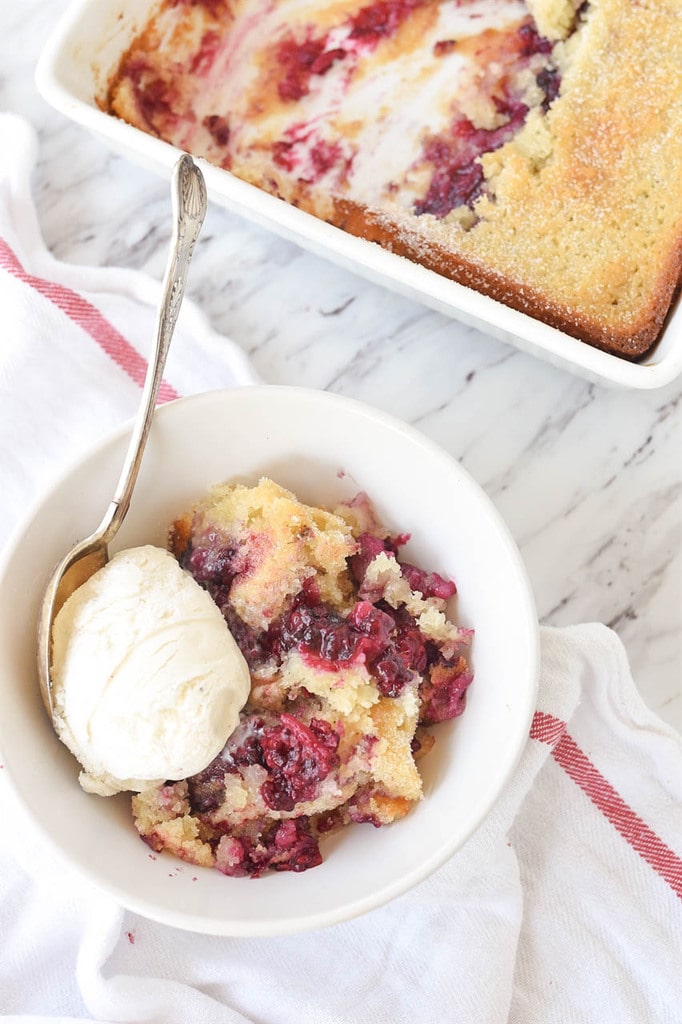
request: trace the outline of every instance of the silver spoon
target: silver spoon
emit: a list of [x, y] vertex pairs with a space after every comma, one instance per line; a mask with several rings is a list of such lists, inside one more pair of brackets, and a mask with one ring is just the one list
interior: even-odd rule
[[141, 402], [115, 494], [100, 524], [93, 534], [78, 543], [58, 564], [49, 581], [41, 608], [38, 630], [38, 668], [41, 693], [46, 709], [52, 719], [54, 710], [51, 674], [51, 644], [54, 619], [69, 596], [109, 560], [108, 546], [120, 527], [128, 510], [151, 425], [167, 355], [184, 294], [190, 260], [205, 216], [207, 201], [203, 175], [190, 156], [185, 154], [178, 161], [173, 171], [172, 188], [174, 228], [156, 324], [156, 340], [153, 354], [149, 361]]

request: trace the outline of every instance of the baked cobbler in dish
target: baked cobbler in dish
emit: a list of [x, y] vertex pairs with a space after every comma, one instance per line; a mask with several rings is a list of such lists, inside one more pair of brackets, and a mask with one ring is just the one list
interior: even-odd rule
[[272, 0], [166, 0], [150, 7], [150, 16], [116, 66], [99, 101], [106, 111], [353, 235], [361, 237], [607, 351], [629, 359], [640, 358], [656, 341], [680, 284], [682, 266], [682, 5], [676, 0]]
[[302, 871], [321, 863], [320, 838], [352, 822], [382, 826], [403, 817], [422, 796], [422, 783], [416, 762], [435, 742], [430, 727], [461, 714], [472, 675], [467, 654], [473, 631], [456, 626], [447, 615], [446, 604], [456, 591], [454, 582], [413, 565], [400, 556], [409, 535], [392, 535], [378, 520], [369, 499], [363, 494], [331, 511], [305, 505], [273, 481], [264, 478], [255, 486], [222, 484], [171, 526], [170, 547], [180, 564], [207, 590], [221, 611], [248, 664], [253, 686], [237, 727], [218, 756], [199, 775], [146, 790], [132, 798], [137, 830], [155, 851], [167, 850], [191, 863], [216, 868], [228, 876], [259, 876], [269, 869]]

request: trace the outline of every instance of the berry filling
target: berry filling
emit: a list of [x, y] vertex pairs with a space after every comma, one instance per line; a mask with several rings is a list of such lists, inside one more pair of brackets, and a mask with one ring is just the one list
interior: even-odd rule
[[[546, 114], [559, 93], [561, 80], [551, 41], [541, 35], [522, 0], [493, 4], [486, 0], [376, 0], [370, 3], [330, 4], [301, 12], [294, 0], [256, 6], [243, 0], [165, 0], [151, 33], [142, 33], [123, 59], [106, 100], [111, 111], [269, 191], [329, 219], [328, 199], [348, 200], [364, 209], [393, 211], [396, 202], [406, 216], [445, 218], [454, 210], [463, 211], [457, 222], [467, 231], [478, 222], [473, 208], [484, 195], [494, 201], [494, 189], [487, 183], [481, 157], [506, 145], [524, 126], [531, 106]], [[174, 14], [173, 7], [200, 8]]]
[[368, 566], [378, 554], [385, 552], [394, 556], [396, 552], [396, 545], [388, 538], [381, 538], [366, 532], [360, 535], [358, 539], [359, 551], [349, 559], [351, 571], [356, 581], [361, 584], [364, 580]]
[[211, 762], [203, 771], [188, 779], [188, 789], [190, 804], [195, 813], [203, 814], [211, 811], [221, 806], [225, 796], [225, 773], [230, 769], [220, 756]]
[[[451, 125], [449, 131], [428, 137], [424, 144], [421, 161], [432, 167], [430, 183], [424, 197], [413, 204], [416, 215], [430, 214], [441, 219], [456, 208], [463, 206], [471, 208], [485, 192], [484, 173], [480, 158], [487, 153], [493, 152], [512, 139], [525, 122], [529, 108], [519, 95], [515, 95], [509, 83], [509, 72], [512, 67], [520, 68], [537, 57], [544, 57], [552, 52], [552, 43], [540, 35], [533, 24], [527, 21], [518, 28], [516, 35], [509, 40], [500, 61], [497, 80], [489, 84], [491, 98], [501, 120], [500, 124], [492, 128], [476, 127], [469, 118], [458, 116]], [[556, 68], [542, 67], [536, 75], [536, 82], [545, 94], [542, 107], [545, 112], [559, 91], [560, 77]], [[437, 55], [442, 56], [453, 49], [446, 44]]]
[[190, 66], [192, 74], [201, 75], [207, 72], [213, 64], [216, 58], [220, 45], [221, 40], [219, 32], [214, 31], [208, 31], [203, 34], [200, 46], [193, 58]]
[[308, 820], [304, 815], [294, 819], [285, 820], [274, 826], [266, 825], [252, 835], [244, 834], [238, 837], [231, 835], [222, 837], [216, 848], [216, 868], [226, 875], [233, 877], [260, 877], [268, 870], [301, 872], [320, 864], [322, 860], [317, 840], [311, 831]]
[[290, 650], [297, 650], [309, 663], [322, 670], [337, 670], [352, 664], [364, 664], [384, 696], [397, 697], [402, 693], [406, 684], [425, 666], [426, 660], [424, 645], [414, 618], [403, 609], [395, 610], [384, 604], [380, 608], [366, 600], [357, 601], [346, 618], [328, 606], [297, 600], [291, 610], [270, 631], [271, 650], [282, 660]]
[[335, 62], [345, 56], [345, 50], [337, 48], [328, 50], [326, 37], [318, 38], [310, 36], [302, 42], [297, 42], [292, 34], [280, 41], [276, 49], [276, 58], [281, 67], [283, 75], [278, 84], [278, 94], [283, 101], [297, 101], [308, 93], [310, 86], [310, 81], [313, 76], [325, 74]]
[[189, 544], [179, 556], [179, 564], [190, 573], [198, 583], [208, 591], [218, 606], [222, 608], [227, 601], [232, 583], [239, 574], [247, 571], [248, 565], [246, 558], [240, 552], [238, 546], [232, 543], [224, 543], [213, 533], [209, 533], [201, 544]]
[[290, 31], [277, 44], [274, 52], [281, 74], [276, 91], [283, 102], [297, 102], [309, 93], [313, 78], [325, 75], [335, 63], [355, 54], [359, 43], [365, 51], [373, 49], [381, 39], [392, 36], [409, 15], [424, 0], [382, 0], [361, 9], [347, 23], [346, 47], [330, 45], [330, 33], [318, 36], [308, 30], [306, 37], [299, 42]]
[[[461, 715], [471, 674], [460, 648], [470, 636], [445, 618], [445, 602], [457, 592], [453, 581], [400, 559], [399, 552], [410, 534], [388, 535], [377, 520], [365, 495], [349, 503], [344, 513], [355, 526], [336, 514], [287, 505], [276, 523], [243, 511], [244, 494], [239, 495], [239, 522], [230, 522], [228, 503], [214, 519], [203, 510], [177, 519], [170, 533], [171, 548], [183, 567], [207, 590], [220, 609], [251, 671], [252, 689], [238, 725], [217, 757], [202, 771], [185, 780], [161, 786], [134, 799], [136, 823], [141, 835], [156, 852], [168, 848], [184, 859], [213, 866], [230, 877], [259, 877], [268, 870], [301, 872], [322, 862], [318, 839], [350, 823], [387, 824], [405, 815], [421, 794], [421, 781], [413, 758], [428, 753], [434, 738], [423, 728]], [[234, 606], [249, 585], [268, 613], [248, 614], [261, 628], [245, 622]], [[287, 502], [292, 497], [268, 481], [260, 484], [276, 501]], [[276, 597], [288, 572], [293, 583], [278, 605]], [[255, 487], [252, 500], [259, 514], [267, 505]], [[383, 556], [372, 573], [369, 568], [378, 556]], [[317, 551], [324, 551], [324, 562], [317, 563]]]
[[381, 39], [392, 36], [413, 11], [422, 4], [425, 0], [380, 0], [378, 2], [363, 8], [350, 20], [351, 27], [350, 38], [361, 40], [365, 43], [376, 45]]
[[434, 597], [446, 601], [456, 593], [456, 586], [453, 581], [447, 580], [437, 573], [428, 573], [412, 564], [401, 562], [402, 574], [413, 591], [421, 593], [423, 598]]
[[230, 135], [230, 130], [229, 121], [225, 117], [218, 115], [209, 115], [203, 119], [203, 123], [218, 146], [226, 147], [229, 141]]
[[458, 717], [465, 709], [466, 690], [472, 681], [473, 676], [466, 666], [465, 660], [461, 658], [454, 664], [444, 661], [431, 667], [428, 678], [420, 688], [421, 706], [420, 725], [432, 725]]
[[145, 126], [145, 129], [153, 134], [159, 134], [156, 125], [161, 121], [168, 125], [174, 124], [176, 120], [177, 93], [171, 84], [155, 72], [150, 63], [144, 56], [137, 56], [128, 62], [126, 69], [126, 75], [129, 81], [139, 115]]
[[319, 784], [338, 764], [337, 752], [339, 736], [330, 724], [323, 720], [311, 719], [309, 726], [290, 715], [282, 713], [281, 725], [264, 731], [261, 740], [264, 764], [270, 776], [261, 788], [261, 794], [266, 804], [273, 809], [291, 811], [298, 802], [304, 802], [315, 798]]
[[259, 715], [243, 714], [240, 725], [221, 752], [204, 771], [188, 780], [189, 799], [194, 812], [206, 813], [220, 805], [225, 794], [225, 774], [242, 773], [244, 769], [258, 764], [267, 776], [260, 786], [260, 793], [266, 806], [278, 811], [291, 811], [297, 803], [312, 800], [316, 797], [320, 784], [339, 764], [338, 754], [339, 734], [328, 721], [312, 718], [308, 724], [285, 712], [269, 721]]

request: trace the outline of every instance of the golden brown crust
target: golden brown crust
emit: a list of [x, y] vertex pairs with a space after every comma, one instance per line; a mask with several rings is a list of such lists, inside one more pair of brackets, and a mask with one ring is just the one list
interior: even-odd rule
[[637, 311], [637, 316], [622, 328], [615, 328], [603, 321], [589, 316], [578, 308], [556, 302], [548, 295], [505, 277], [486, 266], [468, 259], [420, 235], [410, 234], [404, 229], [398, 232], [387, 224], [384, 216], [346, 200], [336, 200], [331, 222], [351, 234], [372, 241], [393, 252], [543, 322], [593, 346], [631, 360], [643, 358], [656, 342], [670, 307], [680, 288], [680, 268], [682, 264], [682, 239], [668, 254], [660, 269], [658, 281], [647, 303]]
[[173, 522], [169, 531], [168, 544], [169, 549], [175, 557], [179, 560], [188, 548], [191, 540], [192, 522], [192, 513], [184, 513]]

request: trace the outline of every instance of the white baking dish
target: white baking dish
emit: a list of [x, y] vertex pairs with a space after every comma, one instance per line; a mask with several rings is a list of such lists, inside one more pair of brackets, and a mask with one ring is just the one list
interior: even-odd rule
[[[650, 389], [665, 386], [682, 372], [682, 303], [677, 302], [655, 349], [642, 362], [634, 363], [600, 351], [534, 319], [366, 241], [350, 235], [242, 181], [234, 175], [201, 161], [211, 199], [309, 249], [371, 280], [588, 379], [633, 389]], [[156, 0], [74, 0], [57, 26], [38, 63], [36, 78], [39, 91], [52, 106], [102, 137], [114, 149], [134, 161], [169, 176], [179, 150], [102, 111], [96, 104], [121, 56], [156, 4]]]

